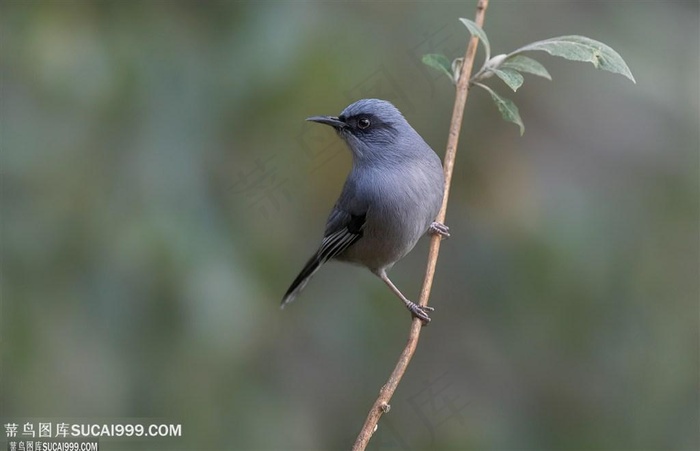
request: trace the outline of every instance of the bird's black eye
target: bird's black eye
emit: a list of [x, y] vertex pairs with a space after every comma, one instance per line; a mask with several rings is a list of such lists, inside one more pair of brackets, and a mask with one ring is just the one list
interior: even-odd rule
[[365, 118], [362, 118], [358, 120], [357, 124], [358, 128], [363, 129], [367, 129], [370, 125], [370, 123], [369, 119]]

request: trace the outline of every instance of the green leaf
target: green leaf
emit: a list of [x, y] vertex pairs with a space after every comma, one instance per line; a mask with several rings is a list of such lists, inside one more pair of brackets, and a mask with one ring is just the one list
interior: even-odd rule
[[444, 73], [453, 81], [453, 76], [451, 68], [451, 64], [449, 60], [445, 55], [439, 54], [427, 54], [423, 56], [422, 61], [425, 64], [439, 71]]
[[507, 58], [500, 66], [501, 69], [512, 69], [521, 72], [529, 73], [535, 75], [551, 80], [551, 76], [542, 64], [532, 58], [522, 55], [515, 55]]
[[524, 77], [520, 73], [515, 70], [507, 68], [501, 69], [492, 69], [491, 71], [494, 73], [510, 87], [513, 91], [517, 91], [518, 88], [522, 85], [524, 81]]
[[510, 100], [500, 96], [489, 87], [480, 83], [474, 83], [478, 86], [489, 92], [504, 120], [517, 124], [519, 127], [521, 136], [524, 132], [524, 125], [519, 114], [517, 106]]
[[490, 58], [490, 45], [486, 33], [474, 22], [468, 19], [464, 18], [460, 18], [460, 21], [467, 27], [469, 31], [472, 36], [477, 36], [483, 44], [484, 46], [486, 58], [485, 59], [487, 62]]
[[605, 44], [583, 36], [571, 35], [573, 36], [563, 36], [535, 42], [522, 47], [511, 53], [511, 56], [527, 51], [536, 50], [544, 51], [554, 56], [558, 56], [571, 60], [578, 61], [591, 62], [596, 68], [620, 74], [626, 77], [636, 84], [636, 82], [629, 68], [620, 55], [614, 50]]

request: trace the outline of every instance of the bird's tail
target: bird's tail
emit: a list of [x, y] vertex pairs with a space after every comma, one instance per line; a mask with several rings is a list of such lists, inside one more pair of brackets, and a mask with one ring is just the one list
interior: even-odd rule
[[306, 285], [314, 274], [317, 272], [325, 261], [317, 253], [312, 256], [290, 286], [283, 298], [281, 304], [281, 308], [284, 308], [286, 304], [291, 303]]

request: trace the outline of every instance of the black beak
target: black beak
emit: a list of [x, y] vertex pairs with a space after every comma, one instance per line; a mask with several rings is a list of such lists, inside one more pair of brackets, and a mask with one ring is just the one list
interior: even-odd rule
[[341, 129], [346, 127], [348, 125], [337, 117], [329, 116], [314, 116], [306, 119], [307, 121], [311, 121], [331, 126], [337, 129]]

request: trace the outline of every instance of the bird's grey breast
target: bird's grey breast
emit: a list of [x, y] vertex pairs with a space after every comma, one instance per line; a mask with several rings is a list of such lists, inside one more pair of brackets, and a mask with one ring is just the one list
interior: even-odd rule
[[366, 201], [366, 219], [362, 238], [345, 251], [340, 259], [363, 264], [373, 270], [388, 268], [410, 251], [425, 232], [438, 213], [442, 200], [444, 185], [442, 166], [437, 155], [428, 148], [428, 152], [420, 158], [413, 158], [391, 164], [383, 164], [362, 168], [354, 168], [348, 181], [354, 185], [357, 195]]

